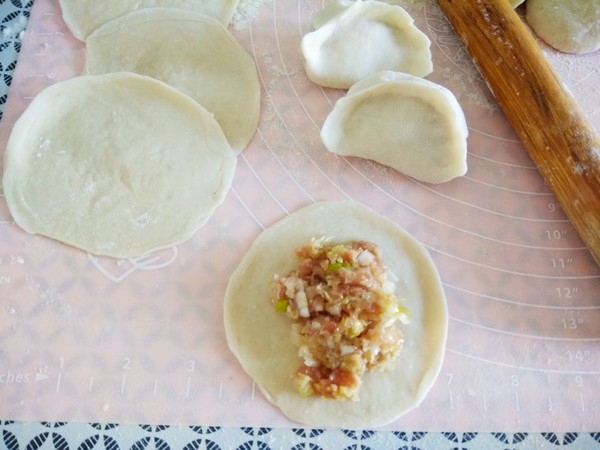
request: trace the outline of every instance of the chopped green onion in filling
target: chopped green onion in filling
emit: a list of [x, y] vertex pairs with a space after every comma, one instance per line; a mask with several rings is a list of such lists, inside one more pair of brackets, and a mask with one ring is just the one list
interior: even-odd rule
[[284, 298], [283, 299], [279, 299], [277, 300], [275, 305], [276, 309], [277, 312], [282, 313], [286, 312], [288, 304], [288, 300]]
[[350, 263], [346, 262], [336, 262], [329, 264], [328, 269], [328, 270], [333, 271], [337, 270], [341, 268], [345, 268], [350, 267]]

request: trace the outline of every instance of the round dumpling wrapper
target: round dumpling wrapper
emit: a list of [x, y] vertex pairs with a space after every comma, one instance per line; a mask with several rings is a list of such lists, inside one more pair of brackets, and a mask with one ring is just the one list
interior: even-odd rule
[[[288, 418], [306, 425], [357, 428], [381, 426], [394, 420], [420, 403], [434, 383], [441, 367], [445, 347], [448, 317], [446, 301], [439, 275], [429, 255], [422, 245], [396, 224], [359, 203], [342, 201], [317, 203], [298, 210], [264, 231], [255, 241], [231, 277], [225, 296], [224, 319], [228, 344], [246, 372], [253, 378], [267, 399], [280, 408]], [[412, 319], [408, 325], [402, 325], [406, 344], [391, 369], [365, 374], [359, 394], [359, 401], [339, 401], [317, 397], [302, 398], [295, 389], [292, 376], [302, 363], [297, 347], [292, 343], [291, 322], [284, 314], [277, 313], [271, 303], [273, 274], [286, 275], [296, 267], [295, 249], [310, 244], [311, 237], [329, 237], [336, 242], [363, 240], [372, 242], [380, 247], [384, 263], [397, 279], [397, 294], [411, 311]]]
[[526, 4], [526, 18], [528, 23], [538, 36], [548, 44], [558, 50], [568, 53], [588, 53], [600, 49], [600, 0], [529, 0]]
[[85, 70], [87, 74], [98, 74], [110, 72], [129, 71], [153, 77], [173, 86], [191, 97], [213, 114], [236, 153], [242, 152], [256, 132], [260, 111], [260, 87], [255, 63], [231, 33], [219, 21], [207, 16], [171, 8], [152, 8], [133, 11], [125, 15], [106, 23], [91, 34], [86, 41], [86, 53]]
[[236, 166], [236, 158], [218, 124], [207, 111], [187, 96], [165, 84], [149, 77], [128, 73], [76, 77], [50, 86], [39, 93], [15, 124], [6, 147], [3, 183], [4, 193], [11, 213], [16, 223], [29, 232], [44, 235], [96, 254], [118, 257], [132, 257], [185, 241], [209, 218], [228, 192]]
[[86, 37], [99, 26], [110, 20], [137, 9], [160, 7], [171, 7], [193, 12], [205, 14], [215, 18], [226, 25], [230, 22], [240, 0], [112, 0], [108, 2], [93, 0], [60, 0], [61, 7], [64, 20], [74, 36], [85, 42]]

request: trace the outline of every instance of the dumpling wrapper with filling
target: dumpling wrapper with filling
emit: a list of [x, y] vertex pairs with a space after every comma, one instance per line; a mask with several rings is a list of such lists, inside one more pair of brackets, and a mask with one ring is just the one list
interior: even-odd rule
[[339, 155], [359, 157], [373, 160], [397, 170], [420, 181], [431, 183], [441, 183], [465, 174], [467, 170], [467, 142], [468, 130], [463, 111], [455, 97], [448, 89], [436, 83], [406, 74], [384, 71], [368, 77], [352, 86], [345, 97], [340, 98], [327, 118], [321, 130], [321, 139], [328, 150]]
[[[323, 427], [366, 428], [386, 425], [420, 404], [436, 380], [443, 360], [447, 332], [448, 312], [442, 285], [436, 268], [424, 247], [398, 225], [361, 204], [348, 201], [317, 203], [297, 210], [266, 230], [257, 238], [232, 275], [225, 295], [224, 320], [228, 344], [243, 368], [254, 380], [268, 401], [280, 408], [284, 415], [294, 421], [311, 426]], [[405, 338], [404, 348], [392, 366], [382, 371], [368, 372], [363, 378], [358, 401], [339, 401], [317, 397], [302, 398], [295, 389], [293, 375], [304, 360], [298, 356], [298, 348], [293, 342], [291, 322], [284, 314], [277, 312], [271, 302], [273, 278], [275, 274], [285, 275], [297, 267], [295, 249], [309, 244], [311, 238], [329, 237], [334, 242], [365, 240], [374, 243], [381, 249], [383, 262], [396, 278], [396, 295], [402, 299], [411, 313], [411, 323], [402, 326]]]
[[134, 11], [106, 23], [93, 32], [86, 41], [85, 73], [98, 74], [110, 72], [129, 71], [153, 77], [167, 83], [190, 96], [213, 114], [236, 153], [242, 152], [256, 132], [260, 111], [260, 86], [255, 63], [232, 34], [218, 21], [205, 15], [168, 8], [153, 8]]
[[229, 191], [237, 160], [218, 124], [207, 111], [187, 96], [159, 81], [129, 72], [96, 76], [80, 76], [52, 85], [39, 93], [14, 125], [5, 152], [3, 187], [9, 210], [16, 223], [28, 232], [44, 235], [98, 255], [133, 257], [186, 241], [206, 222]]
[[415, 26], [412, 17], [400, 6], [387, 4], [379, 1], [358, 1], [336, 0], [324, 9], [313, 14], [313, 23], [316, 29], [303, 37], [301, 44], [301, 53], [308, 78], [316, 84], [326, 87], [346, 89], [364, 77], [383, 70], [389, 70], [407, 73], [417, 76], [425, 76], [432, 72], [430, 41], [426, 35]]
[[109, 1], [87, 0], [60, 0], [63, 18], [65, 22], [75, 37], [84, 42], [91, 32], [104, 23], [130, 11], [144, 8], [165, 7], [173, 7], [187, 11], [205, 14], [215, 18], [224, 24], [228, 25], [240, 0], [113, 0]]

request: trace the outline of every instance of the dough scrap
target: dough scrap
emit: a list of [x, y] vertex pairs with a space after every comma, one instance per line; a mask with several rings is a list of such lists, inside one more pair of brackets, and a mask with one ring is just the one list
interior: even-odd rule
[[118, 73], [95, 76], [80, 76], [52, 85], [39, 93], [15, 124], [6, 147], [3, 186], [9, 209], [16, 223], [28, 232], [47, 236], [95, 254], [117, 257], [133, 257], [185, 241], [205, 223], [225, 197], [231, 184], [237, 160], [219, 126], [209, 113], [188, 97], [167, 85], [151, 78], [129, 73]]
[[134, 11], [106, 23], [93, 32], [86, 41], [86, 52], [85, 71], [89, 74], [98, 74], [110, 72], [129, 71], [153, 77], [167, 83], [190, 96], [214, 115], [235, 152], [239, 153], [246, 147], [256, 131], [260, 112], [260, 86], [254, 61], [225, 26], [213, 18], [203, 15], [171, 8], [151, 8]]
[[467, 170], [467, 142], [468, 130], [463, 111], [451, 91], [431, 81], [397, 72], [384, 71], [365, 78], [351, 87], [346, 96], [339, 99], [325, 121], [321, 131], [321, 139], [328, 150], [339, 155], [360, 157], [373, 160], [397, 170], [418, 180], [430, 183], [441, 183], [465, 174]]
[[600, 0], [529, 0], [526, 4], [526, 18], [528, 23], [538, 36], [548, 44], [558, 50], [567, 53], [589, 53], [600, 49]]
[[187, 11], [205, 14], [215, 18], [224, 24], [228, 25], [240, 0], [113, 0], [109, 1], [87, 0], [60, 0], [61, 7], [64, 21], [76, 38], [84, 42], [89, 34], [94, 31], [97, 27], [110, 20], [118, 17], [130, 11], [144, 8], [163, 7], [173, 7]]
[[[268, 400], [280, 408], [288, 418], [310, 426], [360, 428], [380, 426], [389, 423], [421, 402], [437, 378], [443, 359], [447, 330], [448, 312], [442, 285], [436, 268], [424, 247], [396, 224], [361, 204], [347, 201], [315, 203], [294, 212], [262, 233], [256, 240], [232, 275], [225, 295], [224, 320], [228, 344], [246, 372], [252, 377]], [[391, 370], [367, 373], [364, 377], [359, 401], [339, 401], [317, 397], [300, 398], [293, 383], [292, 375], [302, 362], [297, 349], [291, 338], [290, 321], [284, 314], [277, 313], [271, 303], [271, 283], [275, 273], [286, 274], [295, 267], [295, 248], [309, 244], [311, 238], [327, 236], [338, 242], [367, 239], [380, 247], [384, 262], [397, 278], [397, 295], [405, 300], [407, 308], [411, 311], [411, 323], [403, 326], [405, 345]]]
[[426, 35], [415, 26], [412, 18], [401, 6], [391, 5], [378, 1], [360, 1], [336, 0], [327, 7], [313, 15], [313, 23], [317, 29], [303, 36], [301, 44], [301, 52], [306, 73], [310, 80], [319, 85], [326, 87], [346, 89], [364, 77], [382, 70], [390, 70], [408, 73], [417, 76], [425, 76], [432, 72], [430, 41]]

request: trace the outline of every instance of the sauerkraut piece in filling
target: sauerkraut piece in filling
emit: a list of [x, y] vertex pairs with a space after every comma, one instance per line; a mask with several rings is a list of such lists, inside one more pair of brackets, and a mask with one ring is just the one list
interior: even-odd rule
[[395, 283], [388, 278], [388, 272], [383, 264], [379, 248], [372, 243], [360, 241], [343, 243], [331, 243], [323, 239], [312, 239], [310, 245], [296, 249], [298, 267], [286, 276], [275, 275], [273, 304], [276, 310], [294, 321], [294, 334], [298, 337], [299, 355], [304, 361], [294, 375], [295, 386], [302, 397], [314, 395], [341, 400], [357, 400], [362, 378], [365, 372], [383, 369], [389, 363], [397, 358], [403, 346], [403, 334], [396, 321], [408, 323], [408, 311], [395, 295]]

